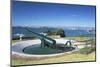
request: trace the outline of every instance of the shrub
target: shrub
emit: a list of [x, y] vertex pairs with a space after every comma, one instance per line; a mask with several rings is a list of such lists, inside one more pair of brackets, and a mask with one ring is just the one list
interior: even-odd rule
[[61, 37], [65, 37], [65, 33], [63, 29], [59, 29], [57, 32], [57, 35], [60, 35]]
[[78, 51], [82, 54], [88, 54], [96, 50], [94, 49], [96, 48], [87, 47], [85, 47], [79, 50], [81, 51]]

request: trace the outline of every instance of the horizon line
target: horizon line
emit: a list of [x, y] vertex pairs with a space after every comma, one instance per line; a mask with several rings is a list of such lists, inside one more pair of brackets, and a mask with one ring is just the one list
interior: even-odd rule
[[[19, 27], [17, 26], [22, 27], [92, 27], [94, 26], [44, 26], [46, 25], [42, 26], [33, 26], [23, 25], [25, 26], [19, 25], [15, 25], [13, 26], [12, 24], [12, 27]], [[95, 28], [95, 26], [93, 27]]]

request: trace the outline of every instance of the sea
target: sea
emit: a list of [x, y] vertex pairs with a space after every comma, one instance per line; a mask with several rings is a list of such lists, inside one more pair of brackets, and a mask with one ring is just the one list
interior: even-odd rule
[[[19, 37], [15, 35], [19, 34], [23, 34], [25, 38], [26, 37], [33, 37], [33, 34], [26, 30], [26, 28], [31, 30], [32, 31], [37, 33], [46, 32], [47, 30], [54, 31], [60, 28], [45, 27], [22, 27], [18, 26], [16, 27], [12, 27], [12, 38], [16, 38]], [[95, 36], [95, 29], [92, 33], [89, 31], [91, 28], [88, 29], [87, 27], [86, 29], [84, 28], [79, 29], [81, 28], [76, 29], [78, 28], [71, 29], [73, 28], [63, 28], [64, 32], [66, 37], [71, 37], [80, 36], [84, 36], [88, 37]]]

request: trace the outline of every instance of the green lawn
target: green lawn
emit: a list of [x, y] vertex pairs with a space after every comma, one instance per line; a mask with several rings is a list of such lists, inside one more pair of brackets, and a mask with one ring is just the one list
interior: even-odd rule
[[[81, 41], [88, 40], [90, 38], [88, 37], [63, 37], [64, 39], [75, 40]], [[21, 40], [12, 40], [12, 43], [19, 42]], [[27, 40], [29, 39], [25, 39], [23, 40]], [[51, 38], [53, 38], [52, 36]], [[50, 36], [49, 35], [49, 37], [50, 37]], [[58, 37], [58, 39], [59, 39], [59, 38]]]
[[20, 42], [20, 40], [12, 40], [12, 44], [18, 42]]
[[63, 37], [66, 39], [74, 40], [81, 41], [88, 40], [90, 38], [88, 37]]
[[17, 59], [12, 59], [12, 65], [21, 65], [34, 64], [42, 64], [51, 63], [55, 63], [68, 62], [72, 62], [85, 61], [95, 61], [95, 53], [92, 53], [87, 55], [81, 54], [67, 54], [57, 57], [53, 57], [40, 60], [34, 60], [24, 59], [22, 60], [18, 59], [16, 60]]

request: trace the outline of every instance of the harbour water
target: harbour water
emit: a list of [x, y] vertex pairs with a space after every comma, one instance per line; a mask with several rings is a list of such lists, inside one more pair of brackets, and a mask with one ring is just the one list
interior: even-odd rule
[[[79, 29], [81, 30], [77, 29], [64, 29], [65, 36], [69, 37], [80, 36], [95, 36], [95, 31], [91, 34], [92, 33], [88, 31], [90, 30], [84, 29]], [[16, 34], [23, 34], [25, 38], [26, 37], [32, 37], [34, 35], [32, 34], [25, 29], [27, 27], [12, 27], [12, 38], [15, 38], [16, 36]], [[39, 33], [44, 32], [48, 30], [52, 30], [53, 31], [57, 29], [58, 28], [43, 28], [39, 27], [41, 28], [37, 28], [33, 27], [35, 28], [28, 28], [35, 32]]]

